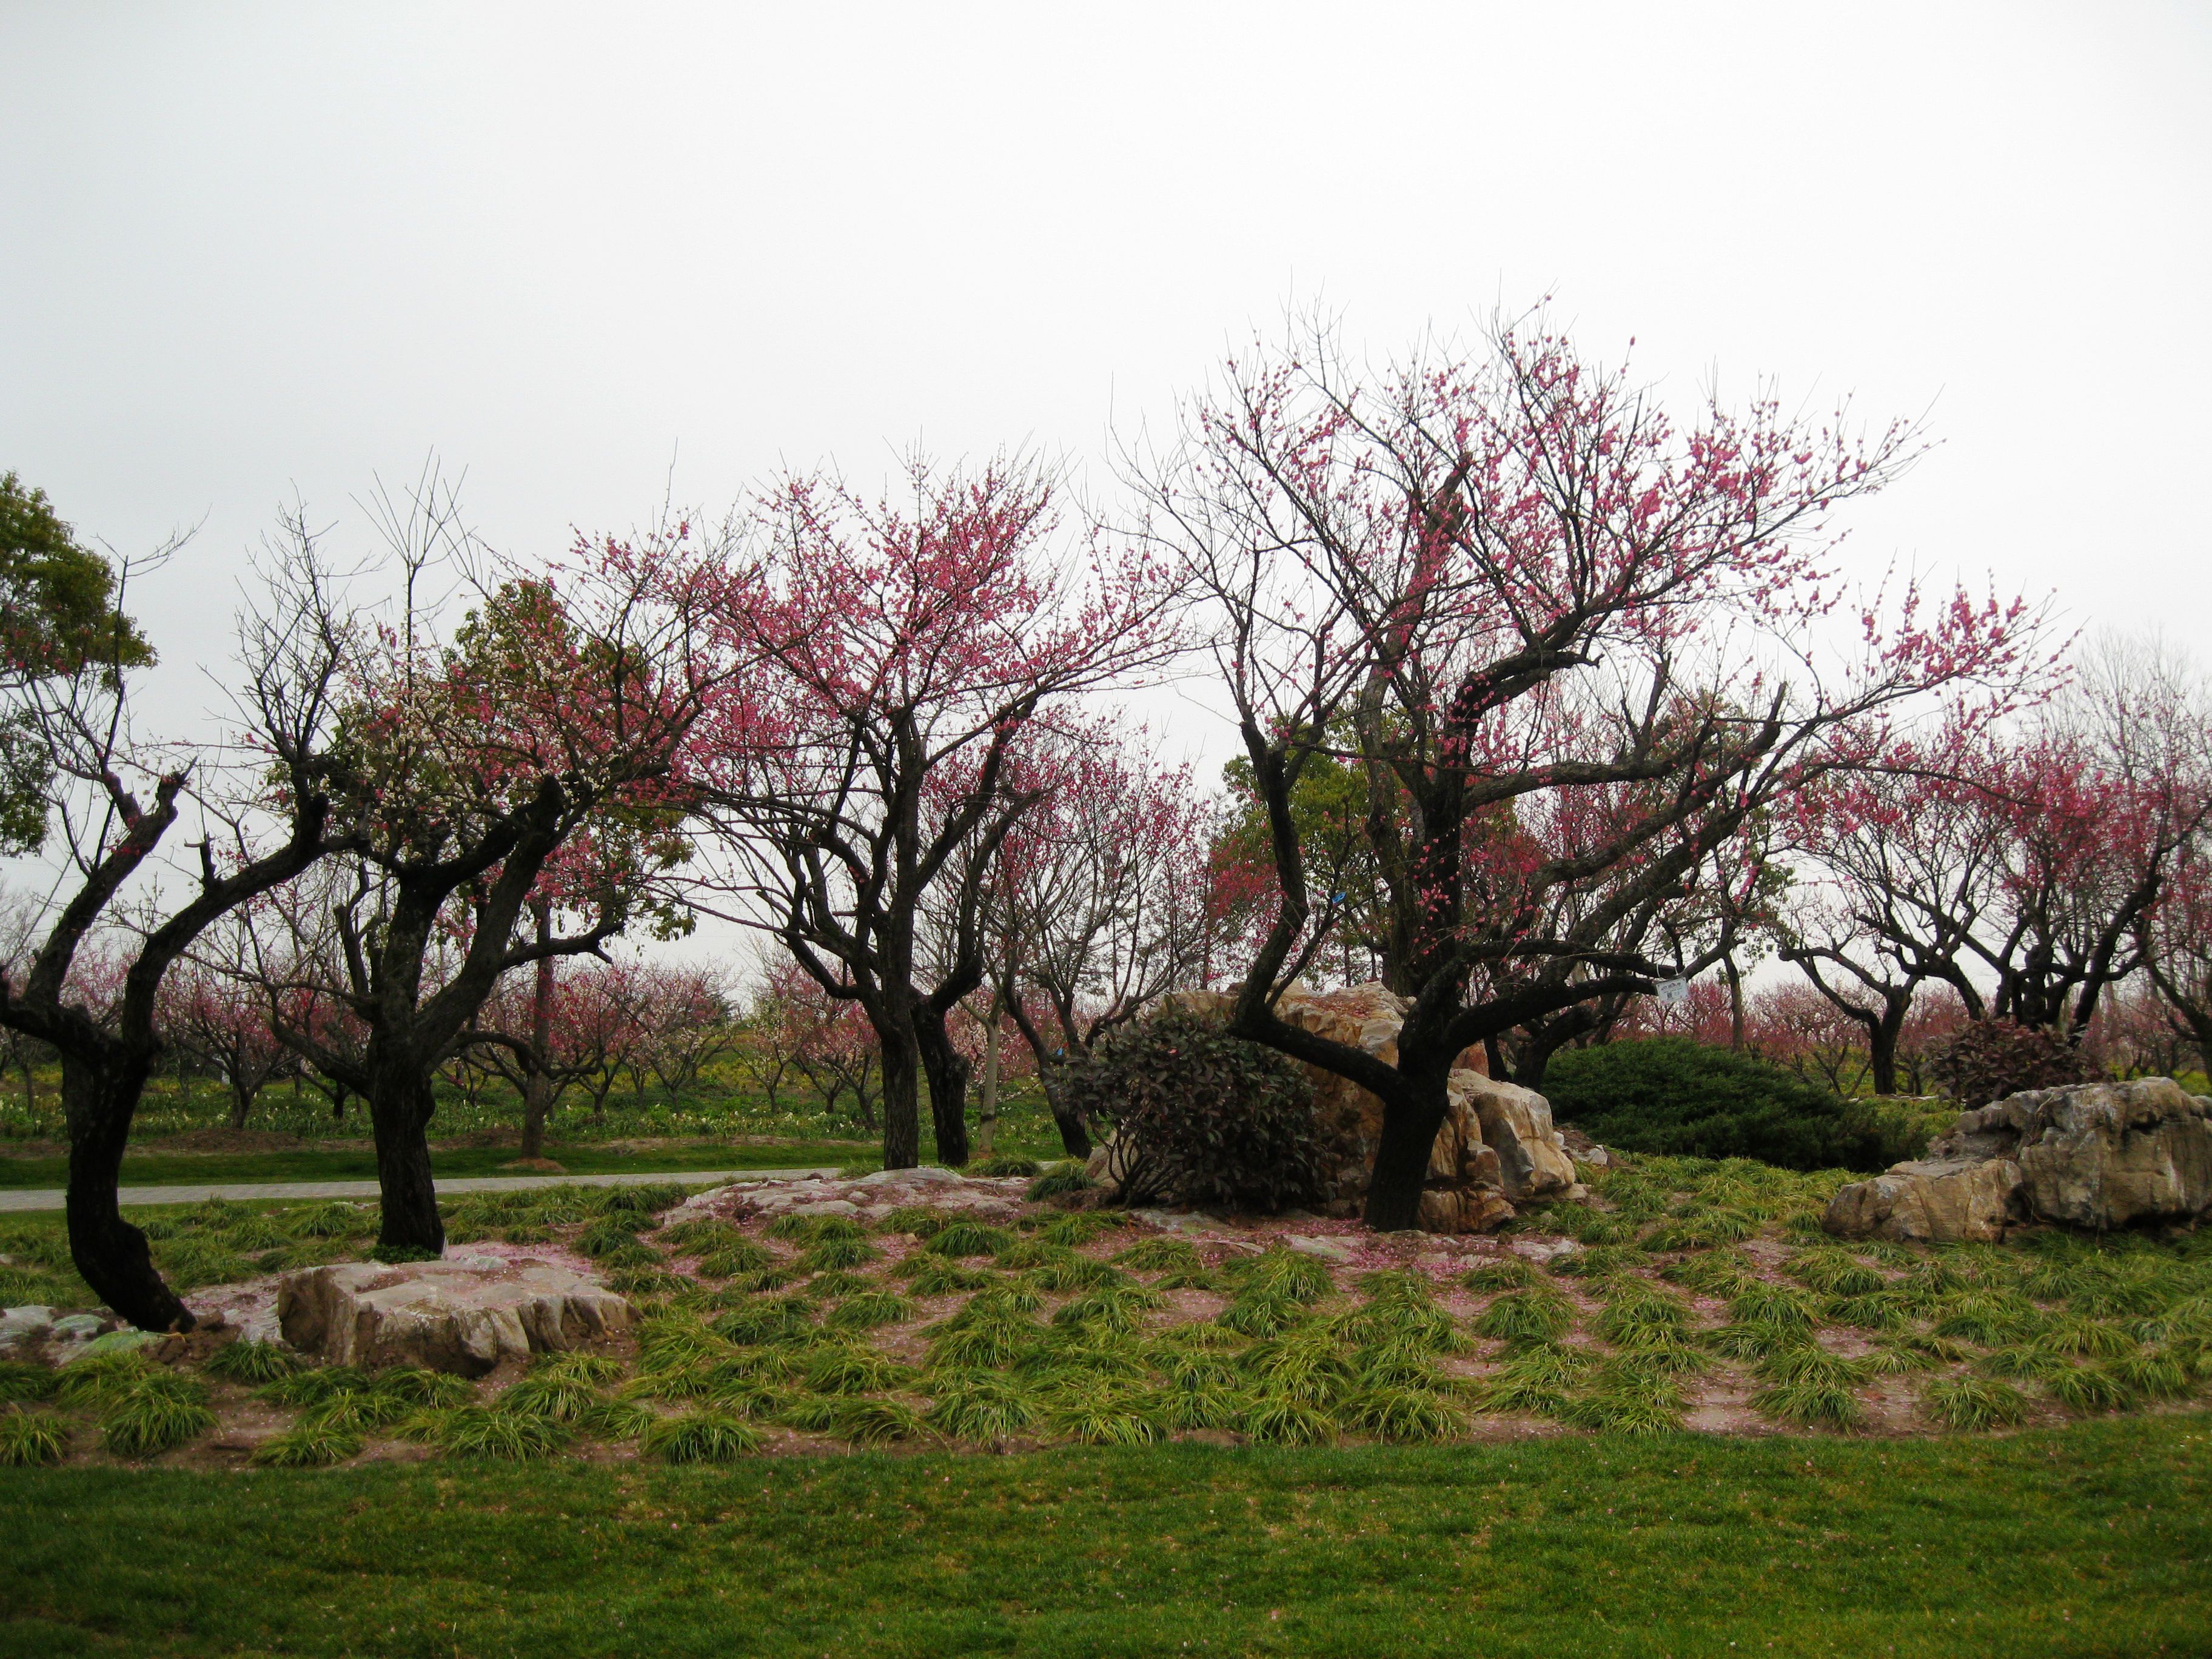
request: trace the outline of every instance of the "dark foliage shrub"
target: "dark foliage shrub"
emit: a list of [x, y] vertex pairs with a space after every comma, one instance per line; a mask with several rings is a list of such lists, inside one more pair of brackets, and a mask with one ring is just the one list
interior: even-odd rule
[[1868, 1170], [1885, 1167], [1881, 1138], [1839, 1097], [1780, 1066], [1747, 1054], [1676, 1036], [1564, 1051], [1553, 1059], [1544, 1084], [1555, 1120], [1569, 1122], [1602, 1145], [1632, 1152], [1717, 1158], [1743, 1157], [1800, 1170], [1838, 1166]]
[[1070, 1072], [1069, 1103], [1115, 1133], [1113, 1156], [1127, 1203], [1162, 1200], [1267, 1212], [1313, 1200], [1336, 1164], [1332, 1139], [1316, 1119], [1311, 1081], [1294, 1061], [1178, 1012], [1170, 1011], [1113, 1034]]
[[1978, 1108], [2024, 1090], [2057, 1087], [2100, 1079], [2105, 1074], [2082, 1050], [2051, 1030], [2024, 1027], [2006, 1019], [1971, 1022], [1938, 1046], [1930, 1059], [1930, 1071], [1946, 1093], [1965, 1108]]

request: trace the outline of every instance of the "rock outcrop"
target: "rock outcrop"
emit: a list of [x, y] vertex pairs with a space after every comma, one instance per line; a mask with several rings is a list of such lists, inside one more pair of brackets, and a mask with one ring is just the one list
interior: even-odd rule
[[[1487, 1077], [1480, 1048], [1462, 1054], [1449, 1079], [1447, 1118], [1432, 1147], [1419, 1213], [1424, 1231], [1455, 1233], [1486, 1231], [1513, 1218], [1516, 1201], [1564, 1195], [1576, 1180], [1574, 1164], [1552, 1122], [1548, 1104], [1540, 1094]], [[1291, 991], [1277, 1006], [1285, 1022], [1395, 1063], [1399, 1032], [1409, 1003], [1376, 982], [1327, 993]], [[1365, 1194], [1381, 1134], [1383, 1110], [1380, 1098], [1330, 1072], [1308, 1066], [1319, 1112], [1346, 1147], [1345, 1160], [1322, 1200], [1323, 1208], [1347, 1213]], [[1226, 1020], [1234, 1004], [1225, 993], [1184, 993], [1170, 998], [1171, 1003], [1202, 1018]], [[1112, 1152], [1105, 1148], [1093, 1159], [1093, 1177], [1112, 1178]]]
[[1914, 1240], [1993, 1240], [2007, 1227], [2036, 1220], [2099, 1231], [2147, 1223], [2193, 1220], [2212, 1209], [2212, 1109], [2168, 1078], [2027, 1091], [1960, 1116], [1950, 1131], [1930, 1144], [1927, 1159], [1895, 1165], [1883, 1176], [1845, 1187], [1832, 1199], [1823, 1224], [1832, 1234]]
[[529, 1261], [461, 1255], [442, 1260], [399, 1264], [344, 1263], [306, 1269], [286, 1275], [277, 1288], [276, 1315], [283, 1338], [293, 1346], [334, 1363], [372, 1367], [404, 1363], [468, 1376], [482, 1376], [506, 1359], [576, 1346], [631, 1325], [635, 1313], [627, 1299], [566, 1268]]

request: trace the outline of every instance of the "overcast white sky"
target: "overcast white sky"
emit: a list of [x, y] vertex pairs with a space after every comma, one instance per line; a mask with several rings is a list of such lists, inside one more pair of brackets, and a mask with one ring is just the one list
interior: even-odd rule
[[558, 550], [570, 525], [617, 529], [653, 516], [673, 457], [678, 501], [723, 507], [769, 467], [834, 457], [866, 478], [918, 439], [945, 454], [1025, 443], [1067, 456], [1102, 485], [1109, 421], [1133, 428], [1288, 304], [1326, 300], [1375, 351], [1547, 295], [1589, 351], [1635, 361], [1686, 397], [1713, 372], [1731, 390], [1774, 374], [1790, 401], [1853, 392], [1869, 416], [1926, 413], [1941, 449], [1853, 524], [1863, 556], [1962, 568], [2057, 596], [2077, 621], [2194, 633], [2212, 590], [2204, 496], [2212, 434], [2212, 8], [2186, 3], [1362, 5], [356, 7], [1, 5], [0, 465], [46, 488], [80, 531], [129, 550], [204, 520], [192, 549], [141, 596], [183, 713], [214, 694], [181, 671], [224, 651], [243, 553], [294, 490], [368, 544], [351, 498], [442, 455], [488, 540], [518, 555]]

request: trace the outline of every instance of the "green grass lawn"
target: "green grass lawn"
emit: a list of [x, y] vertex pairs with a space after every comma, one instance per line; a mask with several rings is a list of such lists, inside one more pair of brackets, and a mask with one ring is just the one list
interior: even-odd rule
[[574, 1655], [2200, 1655], [2212, 1646], [2212, 1427], [2197, 1413], [2112, 1420], [2009, 1438], [1877, 1441], [1572, 1438], [1457, 1448], [1286, 1452], [1189, 1445], [993, 1457], [874, 1455], [750, 1461], [714, 1472], [634, 1466], [377, 1466], [319, 1474], [102, 1468], [0, 1472], [0, 1601], [10, 1654]]
[[[301, 1151], [263, 1153], [184, 1154], [134, 1151], [125, 1157], [121, 1176], [125, 1185], [374, 1180], [377, 1174], [372, 1151]], [[547, 1154], [571, 1174], [644, 1173], [735, 1169], [765, 1169], [840, 1165], [871, 1156], [873, 1147], [851, 1141], [821, 1141], [776, 1146], [714, 1146], [628, 1153], [586, 1145], [549, 1146]], [[520, 1155], [512, 1146], [434, 1151], [431, 1161], [435, 1176], [447, 1179], [520, 1173], [503, 1169]], [[67, 1184], [67, 1161], [60, 1158], [0, 1158], [0, 1189], [58, 1188]]]

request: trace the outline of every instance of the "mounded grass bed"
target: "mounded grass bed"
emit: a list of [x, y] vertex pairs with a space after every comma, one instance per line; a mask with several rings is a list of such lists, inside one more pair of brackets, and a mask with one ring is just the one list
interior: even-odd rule
[[[1814, 1432], [1888, 1437], [2027, 1430], [2124, 1412], [2191, 1413], [2212, 1390], [2212, 1234], [2088, 1240], [2042, 1232], [1999, 1248], [1838, 1244], [1811, 1225], [1839, 1175], [1802, 1176], [1748, 1163], [1646, 1158], [1592, 1174], [1598, 1201], [1530, 1211], [1518, 1231], [1581, 1246], [1540, 1267], [1517, 1254], [1455, 1256], [1418, 1237], [1359, 1239], [1360, 1263], [1150, 1233], [1115, 1213], [1034, 1206], [1009, 1226], [913, 1205], [866, 1227], [851, 1218], [702, 1218], [662, 1226], [680, 1185], [466, 1194], [446, 1206], [452, 1238], [589, 1261], [647, 1312], [635, 1336], [587, 1363], [438, 1389], [297, 1367], [282, 1351], [196, 1338], [165, 1365], [128, 1356], [103, 1388], [66, 1387], [50, 1402], [28, 1371], [0, 1381], [37, 1422], [9, 1425], [17, 1462], [184, 1461], [310, 1467], [393, 1458], [726, 1461], [851, 1446], [1028, 1449], [1060, 1443], [1130, 1447], [1178, 1439], [1278, 1446], [1486, 1441], [1553, 1435]], [[360, 1253], [374, 1233], [374, 1211], [339, 1203], [266, 1207], [215, 1200], [149, 1218], [157, 1259], [182, 1282], [240, 1264], [262, 1273]], [[26, 1272], [53, 1273], [58, 1221], [0, 1229]]]
[[[1187, 1445], [1057, 1450], [1016, 1459], [863, 1454], [664, 1466], [483, 1462], [209, 1474], [173, 1468], [0, 1469], [0, 1598], [11, 1653], [477, 1656], [583, 1653], [925, 1656], [1265, 1654], [1556, 1655], [2124, 1655], [2202, 1652], [2212, 1615], [2212, 1440], [2199, 1416], [2121, 1419], [2001, 1438], [1579, 1438], [1468, 1447], [1283, 1450]], [[688, 1443], [707, 1459], [744, 1437], [720, 1419]]]

